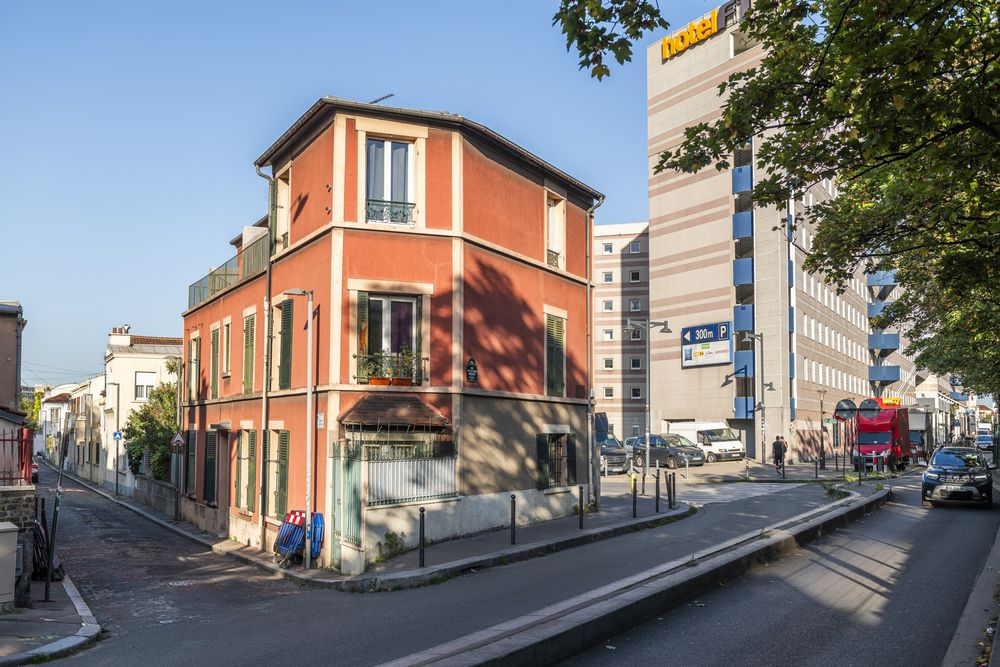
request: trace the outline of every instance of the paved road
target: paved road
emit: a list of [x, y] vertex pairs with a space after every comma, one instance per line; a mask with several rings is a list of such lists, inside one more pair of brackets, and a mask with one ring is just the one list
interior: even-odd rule
[[810, 545], [778, 563], [759, 570], [697, 600], [665, 614], [572, 660], [573, 664], [684, 665], [941, 665], [969, 594], [996, 537], [1000, 512], [965, 507], [922, 509], [919, 494], [919, 477], [909, 476], [895, 482], [896, 499], [876, 513]]
[[[67, 484], [59, 530], [59, 549], [66, 567], [109, 636], [94, 647], [65, 660], [80, 665], [134, 665], [139, 654], [160, 665], [217, 664], [375, 664], [404, 656], [525, 614], [545, 606], [718, 543], [734, 535], [754, 531], [780, 517], [789, 517], [830, 501], [821, 488], [814, 485], [783, 485], [778, 492], [724, 504], [710, 504], [684, 521], [504, 567], [494, 568], [426, 588], [375, 594], [353, 594], [299, 587], [200, 548], [127, 510], [71, 482]], [[41, 489], [54, 486], [54, 473], [43, 467]]]

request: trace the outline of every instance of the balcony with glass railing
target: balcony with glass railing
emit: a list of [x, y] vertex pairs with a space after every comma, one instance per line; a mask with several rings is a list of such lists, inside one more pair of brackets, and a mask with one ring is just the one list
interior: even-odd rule
[[371, 222], [405, 225], [413, 225], [415, 204], [406, 202], [371, 199], [366, 199], [366, 221]]
[[237, 255], [231, 258], [218, 268], [214, 269], [205, 276], [189, 286], [189, 309], [197, 306], [223, 291], [243, 280], [258, 273], [266, 267], [268, 260], [269, 237], [265, 235], [241, 250]]

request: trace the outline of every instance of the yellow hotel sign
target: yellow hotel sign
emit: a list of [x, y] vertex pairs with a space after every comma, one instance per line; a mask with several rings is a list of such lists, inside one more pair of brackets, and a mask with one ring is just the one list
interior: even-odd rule
[[661, 46], [662, 60], [666, 60], [677, 55], [693, 45], [717, 34], [719, 30], [739, 21], [749, 8], [750, 0], [733, 0], [713, 10], [701, 18], [688, 24], [686, 28], [662, 39]]

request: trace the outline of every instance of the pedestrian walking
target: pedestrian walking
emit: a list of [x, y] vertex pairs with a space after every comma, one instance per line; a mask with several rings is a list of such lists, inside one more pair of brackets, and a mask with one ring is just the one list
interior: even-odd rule
[[773, 461], [776, 471], [780, 472], [783, 464], [784, 454], [787, 448], [780, 435], [774, 437], [775, 438], [772, 444], [772, 453]]

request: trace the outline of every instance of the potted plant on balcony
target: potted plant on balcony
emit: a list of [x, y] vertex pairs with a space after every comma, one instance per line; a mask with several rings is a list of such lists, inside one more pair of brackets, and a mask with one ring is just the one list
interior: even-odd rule
[[403, 346], [391, 361], [392, 369], [392, 384], [400, 386], [409, 386], [413, 384], [414, 370], [414, 355], [412, 349], [408, 346]]
[[364, 376], [368, 378], [369, 385], [390, 385], [392, 376], [392, 369], [387, 356], [382, 353], [375, 353], [370, 355], [362, 362], [361, 367]]

